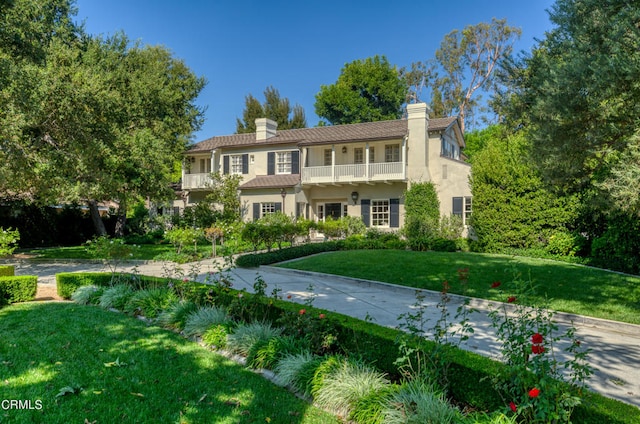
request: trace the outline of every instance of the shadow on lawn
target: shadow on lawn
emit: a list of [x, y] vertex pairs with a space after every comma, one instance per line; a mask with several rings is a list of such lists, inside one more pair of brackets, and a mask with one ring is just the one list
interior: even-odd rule
[[[333, 422], [332, 417], [319, 411], [290, 393], [242, 367], [171, 332], [119, 313], [109, 312], [94, 306], [83, 306], [71, 303], [33, 303], [16, 305], [0, 310], [0, 331], [3, 339], [0, 348], [0, 399], [41, 400], [42, 409], [0, 410], [0, 421], [62, 423], [85, 421], [90, 422], [168, 422], [195, 423], [244, 422], [313, 423]], [[65, 387], [76, 392], [57, 397]]]

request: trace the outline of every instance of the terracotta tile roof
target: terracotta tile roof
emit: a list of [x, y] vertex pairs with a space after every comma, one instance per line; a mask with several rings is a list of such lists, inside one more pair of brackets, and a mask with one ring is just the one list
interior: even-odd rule
[[300, 181], [300, 174], [284, 174], [282, 175], [274, 175], [258, 176], [251, 180], [239, 186], [240, 189], [274, 188], [291, 187], [297, 185]]
[[[369, 140], [399, 138], [405, 136], [407, 132], [407, 120], [402, 120], [383, 121], [343, 125], [285, 130], [278, 130], [275, 136], [263, 141], [256, 141], [254, 133], [217, 136], [202, 141], [193, 146], [188, 152], [193, 153], [210, 151], [214, 149], [229, 147], [280, 144], [294, 144], [302, 145], [323, 144], [337, 142], [351, 142]], [[446, 118], [434, 118], [429, 120], [429, 131], [441, 131], [452, 125], [457, 120], [456, 116]]]

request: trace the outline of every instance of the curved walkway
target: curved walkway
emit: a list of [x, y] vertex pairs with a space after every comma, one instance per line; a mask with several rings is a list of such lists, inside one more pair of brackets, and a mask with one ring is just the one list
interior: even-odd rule
[[[231, 270], [235, 289], [252, 291], [255, 279], [259, 274], [268, 285], [267, 294], [277, 287], [285, 299], [291, 294], [291, 300], [300, 303], [314, 295], [313, 306], [363, 319], [369, 317], [379, 325], [394, 327], [399, 323], [398, 316], [411, 310], [416, 301], [414, 289], [390, 284], [323, 274], [263, 266], [258, 269], [238, 269]], [[572, 322], [583, 345], [592, 349], [588, 360], [596, 371], [589, 382], [591, 389], [606, 396], [640, 407], [640, 326], [559, 313], [555, 318], [561, 328]], [[492, 303], [496, 306], [500, 304], [473, 298], [471, 306], [478, 310], [469, 317], [475, 332], [462, 347], [480, 354], [497, 359], [499, 345], [487, 314]], [[178, 267], [172, 263], [151, 262], [129, 263], [118, 271], [130, 271], [134, 269], [141, 274], [157, 276], [190, 276], [205, 283], [209, 274], [217, 272], [222, 265], [210, 260]], [[62, 272], [92, 272], [109, 271], [104, 265], [96, 263], [21, 261], [15, 261], [17, 275], [38, 275], [40, 285], [55, 285], [55, 274]], [[425, 291], [426, 297], [424, 301], [430, 320], [427, 327], [438, 319], [436, 306], [440, 294]], [[452, 317], [457, 306], [455, 298], [452, 304]], [[555, 353], [562, 360], [562, 353]]]

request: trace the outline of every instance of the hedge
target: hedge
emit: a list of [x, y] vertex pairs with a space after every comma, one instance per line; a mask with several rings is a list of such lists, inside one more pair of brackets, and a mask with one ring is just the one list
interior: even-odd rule
[[14, 276], [15, 274], [15, 267], [11, 265], [0, 265], [0, 277], [9, 276]]
[[[342, 314], [304, 305], [305, 312], [317, 317], [322, 312], [338, 339], [339, 348], [344, 354], [358, 358], [373, 364], [381, 371], [385, 372], [390, 380], [398, 382], [402, 378], [394, 362], [399, 355], [397, 340], [403, 334], [400, 330], [384, 327]], [[450, 396], [462, 404], [468, 404], [479, 410], [493, 411], [506, 408], [504, 403], [495, 389], [487, 382], [506, 365], [499, 362], [465, 350], [452, 348], [450, 357], [451, 363], [448, 374]], [[298, 314], [302, 305], [291, 302], [201, 283], [172, 280], [174, 287], [182, 292], [186, 300], [191, 300], [198, 304], [212, 304], [228, 306], [239, 299], [238, 294], [242, 293], [242, 301], [253, 306], [249, 309], [242, 310], [247, 321], [258, 320], [273, 322], [287, 313]], [[622, 402], [589, 392], [584, 396], [582, 404], [576, 407], [572, 416], [574, 422], [587, 424], [640, 422], [640, 409]], [[71, 288], [72, 281], [98, 285], [109, 284], [111, 274], [88, 274], [57, 274], [58, 287]], [[167, 280], [163, 283], [158, 278], [140, 277], [144, 282], [167, 285]], [[430, 340], [423, 340], [424, 349], [431, 349], [436, 345]]]
[[318, 253], [330, 251], [335, 251], [340, 249], [340, 243], [333, 241], [320, 243], [311, 243], [264, 253], [246, 254], [238, 257], [235, 262], [237, 266], [247, 268], [258, 267], [262, 265], [266, 265], [311, 255]]
[[72, 295], [78, 287], [87, 285], [110, 286], [122, 282], [132, 283], [132, 285], [137, 285], [137, 288], [145, 288], [154, 286], [160, 284], [166, 284], [166, 279], [156, 277], [142, 276], [130, 274], [95, 273], [58, 273], [56, 277], [57, 294], [64, 299], [70, 299]]
[[4, 276], [0, 278], [0, 306], [17, 302], [22, 302], [34, 300], [37, 290], [37, 276]]

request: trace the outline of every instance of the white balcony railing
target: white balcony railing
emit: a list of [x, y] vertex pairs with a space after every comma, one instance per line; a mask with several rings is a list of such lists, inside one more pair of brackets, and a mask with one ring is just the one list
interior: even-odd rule
[[402, 180], [405, 178], [404, 173], [404, 162], [386, 162], [384, 163], [373, 163], [368, 165], [362, 164], [355, 164], [328, 166], [323, 166], [305, 167], [302, 171], [302, 182], [309, 184], [336, 183], [361, 182], [373, 181]]
[[212, 181], [211, 177], [209, 173], [199, 173], [195, 174], [185, 174], [182, 183], [182, 190], [189, 189], [203, 189], [207, 188]]

